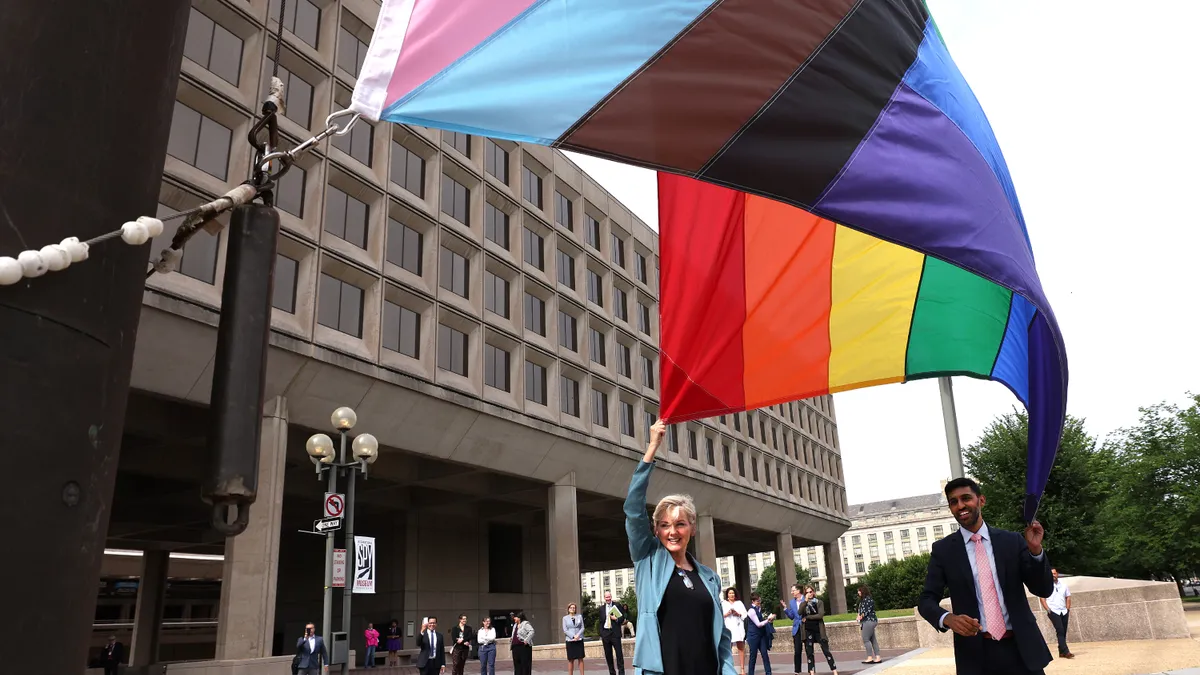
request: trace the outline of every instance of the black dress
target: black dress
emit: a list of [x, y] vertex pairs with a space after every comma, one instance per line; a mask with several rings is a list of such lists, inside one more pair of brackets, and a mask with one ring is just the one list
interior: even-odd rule
[[[696, 570], [685, 572], [677, 568], [666, 588], [657, 615], [659, 626], [664, 675], [720, 675], [721, 670], [718, 663], [713, 634], [714, 601]], [[690, 582], [691, 589], [684, 580], [685, 576]]]

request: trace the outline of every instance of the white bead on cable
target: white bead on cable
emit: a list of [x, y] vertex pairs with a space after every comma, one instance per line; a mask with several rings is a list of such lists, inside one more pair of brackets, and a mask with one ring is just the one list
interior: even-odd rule
[[21, 264], [17, 259], [6, 256], [0, 256], [0, 286], [13, 285], [20, 281], [24, 276]]
[[46, 262], [38, 251], [28, 250], [20, 253], [18, 257], [18, 261], [22, 269], [23, 276], [27, 278], [34, 278], [42, 276], [48, 270]]
[[39, 253], [45, 261], [47, 265], [48, 271], [60, 271], [68, 267], [71, 262], [71, 256], [67, 249], [60, 244], [53, 244], [42, 247]]
[[146, 225], [150, 238], [153, 238], [161, 235], [164, 229], [164, 224], [162, 220], [146, 216], [140, 216], [136, 222]]
[[149, 227], [144, 223], [139, 221], [131, 221], [123, 224], [121, 228], [121, 236], [122, 240], [131, 245], [141, 245], [150, 239]]
[[79, 241], [78, 237], [70, 237], [60, 241], [60, 246], [66, 249], [70, 256], [70, 260], [73, 264], [88, 259], [89, 249], [89, 244]]

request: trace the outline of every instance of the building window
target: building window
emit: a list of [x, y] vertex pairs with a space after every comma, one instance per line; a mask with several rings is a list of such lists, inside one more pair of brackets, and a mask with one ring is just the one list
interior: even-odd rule
[[676, 454], [679, 452], [678, 445], [678, 435], [677, 431], [678, 427], [674, 425], [668, 426], [668, 447], [669, 451]]
[[[272, 307], [294, 315], [295, 309], [295, 302], [298, 271], [298, 261], [281, 254], [277, 254], [276, 259], [272, 295]], [[197, 241], [194, 237], [190, 243]]]
[[[315, 49], [318, 45], [318, 40], [321, 12], [317, 5], [309, 0], [289, 0], [285, 9], [282, 26]], [[269, 7], [269, 17], [274, 18], [279, 16], [280, 0], [271, 0]]]
[[420, 327], [420, 317], [418, 313], [404, 307], [385, 300], [384, 304], [383, 325], [383, 347], [391, 351], [403, 354], [415, 359], [419, 357]]
[[611, 235], [611, 254], [612, 260], [617, 267], [625, 267], [625, 256], [624, 241], [615, 233]]
[[643, 377], [643, 385], [651, 389], [655, 388], [654, 367], [653, 360], [643, 355], [641, 358], [641, 362]]
[[507, 250], [509, 246], [509, 215], [490, 203], [484, 203], [485, 217], [484, 229], [486, 238]]
[[619, 419], [620, 425], [620, 431], [622, 435], [630, 437], [635, 437], [634, 422], [634, 409], [632, 404], [625, 401], [619, 401], [620, 413]]
[[485, 309], [504, 318], [509, 318], [509, 283], [506, 279], [486, 270], [484, 282], [485, 288]]
[[603, 392], [593, 389], [592, 396], [592, 422], [597, 425], [607, 428], [609, 426], [608, 417], [608, 409], [607, 394]]
[[594, 249], [600, 251], [601, 231], [601, 224], [597, 219], [585, 214], [585, 237], [586, 243]]
[[540, 270], [544, 271], [544, 239], [539, 235], [528, 228], [525, 228], [523, 234], [523, 247], [524, 251], [523, 255], [524, 261]]
[[168, 154], [217, 178], [223, 180], [227, 179], [231, 136], [233, 131], [218, 122], [177, 101], [174, 105], [173, 117], [169, 137]]
[[573, 205], [571, 201], [561, 193], [556, 191], [555, 194], [555, 222], [573, 232]]
[[496, 178], [501, 182], [507, 185], [509, 181], [508, 152], [499, 146], [490, 139], [485, 139], [485, 170]]
[[639, 313], [638, 325], [640, 332], [648, 336], [651, 334], [651, 316], [649, 307], [640, 302], [638, 303]]
[[632, 377], [631, 356], [631, 350], [627, 345], [617, 342], [617, 366], [618, 374], [630, 378]]
[[330, 185], [327, 192], [324, 225], [325, 231], [365, 250], [367, 243], [367, 231], [369, 215], [369, 208], [367, 204]]
[[509, 352], [492, 344], [485, 344], [484, 356], [485, 378], [485, 385], [506, 392], [510, 392], [509, 361]]
[[627, 295], [624, 290], [619, 288], [614, 285], [613, 289], [614, 309], [615, 316], [622, 321], [628, 321], [627, 304]]
[[694, 460], [698, 459], [697, 436], [694, 430], [688, 429], [688, 441], [689, 457]]
[[440, 323], [438, 329], [438, 347], [437, 364], [438, 368], [466, 377], [468, 373], [467, 360], [468, 336], [464, 333]]
[[787, 473], [787, 485], [789, 494], [793, 495], [795, 494], [794, 481], [794, 476], [793, 472], [789, 469]]
[[715, 466], [714, 440], [710, 438], [706, 438], [706, 459], [709, 466]]
[[559, 310], [559, 345], [576, 352], [578, 351], [577, 328], [577, 321], [575, 317], [567, 313]]
[[650, 435], [650, 430], [655, 421], [655, 414], [644, 410], [644, 438], [649, 439]]
[[754, 439], [754, 423], [753, 418], [751, 413], [747, 412], [746, 421], [747, 419], [747, 434], [750, 439]]
[[425, 162], [423, 158], [398, 142], [393, 141], [392, 146], [390, 174], [389, 178], [392, 183], [401, 187], [419, 198], [424, 198], [425, 170]]
[[594, 328], [590, 328], [590, 357], [592, 361], [604, 366], [606, 365], [606, 353], [604, 335]]
[[439, 286], [464, 298], [468, 298], [469, 276], [469, 268], [465, 257], [443, 246], [441, 250], [441, 258], [439, 267], [440, 275]]
[[587, 292], [588, 300], [600, 307], [604, 307], [602, 288], [602, 278], [596, 273], [589, 268], [587, 271]]
[[635, 251], [635, 273], [637, 280], [643, 283], [648, 283], [647, 258], [639, 252]]
[[460, 132], [450, 131], [444, 131], [443, 136], [444, 142], [452, 147], [465, 157], [471, 157], [470, 146], [471, 136]]
[[731, 460], [730, 447], [726, 444], [722, 444], [722, 452], [723, 468], [725, 472], [731, 472]]
[[737, 454], [738, 474], [739, 472], [740, 477], [745, 477], [745, 462], [744, 451], [739, 450]]
[[560, 394], [561, 408], [562, 412], [577, 418], [580, 416], [579, 397], [579, 382], [567, 376], [560, 376]]
[[360, 163], [369, 167], [372, 161], [373, 153], [373, 137], [374, 127], [361, 120], [360, 123], [353, 126], [348, 134], [340, 136], [334, 135], [331, 141], [334, 146]]
[[466, 187], [448, 176], [442, 175], [441, 208], [442, 212], [454, 218], [464, 225], [470, 226], [469, 213], [470, 190]]
[[340, 27], [339, 34], [337, 65], [344, 71], [356, 78], [359, 76], [369, 46], [359, 39], [344, 27]]
[[276, 207], [299, 218], [303, 218], [304, 208], [304, 195], [307, 172], [301, 167], [293, 165], [291, 169], [278, 180], [274, 194]]
[[941, 525], [934, 525], [933, 530], [934, 540], [939, 540], [944, 537], [944, 527]]
[[525, 293], [524, 300], [525, 328], [544, 337], [546, 335], [545, 318], [545, 302], [540, 298], [529, 293]]
[[573, 290], [575, 289], [575, 262], [572, 256], [560, 249], [557, 252], [557, 260], [558, 280], [560, 284], [564, 285]]
[[783, 487], [782, 474], [781, 466], [776, 465], [776, 484], [781, 491]]
[[362, 331], [362, 312], [364, 291], [354, 285], [327, 274], [321, 273], [318, 303], [318, 323], [325, 326], [360, 339]]
[[[183, 249], [178, 265], [178, 271], [182, 274], [207, 284], [214, 285], [219, 243], [219, 237], [204, 233], [193, 237]], [[162, 251], [170, 245], [172, 238], [182, 221], [177, 219], [166, 223], [163, 234], [151, 240], [150, 260], [155, 261], [159, 259]], [[157, 217], [161, 219], [174, 213], [176, 210], [159, 203], [157, 209]], [[276, 277], [280, 274], [277, 266]], [[292, 282], [294, 290], [294, 278]]]
[[539, 364], [527, 361], [525, 363], [525, 399], [543, 405], [547, 405], [547, 372], [545, 367]]
[[752, 480], [755, 482], [759, 482], [758, 460], [756, 456], [751, 458], [752, 476]]
[[419, 277], [422, 272], [422, 259], [423, 235], [416, 230], [396, 220], [389, 218], [388, 223], [386, 254], [386, 260]]
[[[278, 68], [278, 76], [284, 85], [284, 109], [282, 114], [287, 118], [306, 128], [310, 125], [313, 101], [313, 85], [280, 64]], [[272, 58], [266, 57], [266, 72], [270, 73], [275, 70], [275, 63]], [[269, 93], [270, 81], [269, 77], [264, 77], [263, 96]]]
[[528, 167], [523, 165], [522, 180], [522, 196], [524, 200], [532, 204], [540, 210], [543, 204], [542, 199], [542, 178]]
[[234, 86], [239, 85], [243, 46], [242, 40], [206, 15], [192, 7], [186, 34], [184, 55], [191, 60]]

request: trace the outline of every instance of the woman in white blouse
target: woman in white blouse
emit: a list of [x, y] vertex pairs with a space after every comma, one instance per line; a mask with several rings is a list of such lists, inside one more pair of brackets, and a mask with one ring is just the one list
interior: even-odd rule
[[580, 675], [584, 675], [584, 665], [585, 651], [583, 638], [584, 634], [584, 623], [578, 612], [576, 603], [570, 603], [567, 608], [567, 613], [562, 620], [562, 625], [565, 638], [566, 653], [568, 660], [569, 674], [573, 675], [575, 663], [578, 662]]
[[726, 597], [722, 602], [722, 609], [725, 626], [729, 630], [732, 644], [736, 647], [739, 654], [739, 672], [744, 675], [745, 671], [746, 651], [746, 634], [744, 621], [747, 614], [746, 608], [740, 598], [736, 587], [729, 587], [726, 592]]
[[495, 675], [496, 647], [496, 630], [492, 626], [490, 617], [482, 617], [481, 622], [481, 627], [476, 634], [476, 643], [478, 647], [478, 654], [481, 665], [481, 675]]

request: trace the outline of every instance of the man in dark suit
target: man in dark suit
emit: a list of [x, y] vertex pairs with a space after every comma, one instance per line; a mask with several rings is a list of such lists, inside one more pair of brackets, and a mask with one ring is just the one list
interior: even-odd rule
[[[1041, 675], [1044, 668], [1052, 659], [1025, 596], [1024, 586], [1038, 597], [1047, 597], [1054, 591], [1049, 561], [1042, 547], [1044, 529], [1035, 519], [1021, 534], [987, 527], [980, 512], [986, 501], [978, 484], [967, 478], [957, 478], [946, 485], [945, 492], [950, 510], [961, 529], [934, 543], [926, 580], [919, 602], [920, 615], [939, 631], [953, 630], [955, 659], [958, 675]], [[953, 613], [940, 608], [939, 602], [945, 587], [949, 587]]]
[[323, 665], [327, 668], [329, 657], [323, 638], [315, 633], [315, 626], [310, 621], [305, 628], [305, 635], [298, 640], [296, 647], [296, 672], [300, 675], [321, 675]]
[[[610, 675], [625, 675], [622, 641], [623, 626], [626, 621], [627, 608], [613, 601], [611, 592], [605, 591], [604, 596], [605, 603], [602, 608], [602, 614], [599, 621], [599, 634], [602, 642], [608, 670]], [[616, 664], [614, 669], [614, 652]]]
[[119, 671], [120, 665], [124, 657], [123, 650], [123, 644], [117, 641], [115, 636], [109, 636], [107, 644], [103, 647], [100, 659], [105, 675], [116, 675]]
[[418, 640], [419, 653], [415, 664], [421, 675], [438, 675], [445, 671], [445, 640], [437, 633], [437, 617], [430, 616]]

